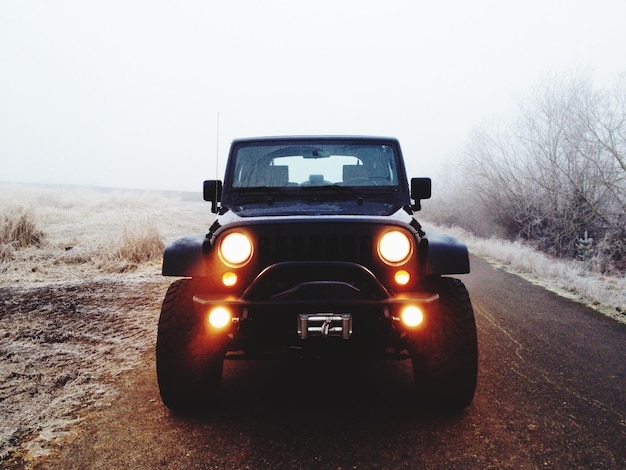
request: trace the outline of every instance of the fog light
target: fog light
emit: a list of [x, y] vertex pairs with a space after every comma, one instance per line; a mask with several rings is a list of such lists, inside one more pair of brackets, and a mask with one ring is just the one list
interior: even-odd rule
[[229, 287], [234, 286], [237, 282], [237, 276], [235, 273], [231, 272], [226, 272], [222, 277], [222, 281], [224, 286]]
[[409, 306], [404, 308], [401, 314], [401, 318], [403, 323], [407, 326], [412, 328], [416, 327], [422, 323], [424, 318], [423, 312], [417, 307], [413, 306]]
[[404, 270], [400, 270], [395, 273], [394, 278], [397, 284], [401, 285], [405, 285], [409, 282], [410, 278], [410, 274], [406, 271]]
[[212, 310], [209, 315], [209, 322], [212, 327], [219, 329], [223, 328], [228, 325], [231, 319], [231, 315], [230, 315], [229, 311], [222, 307], [219, 307]]

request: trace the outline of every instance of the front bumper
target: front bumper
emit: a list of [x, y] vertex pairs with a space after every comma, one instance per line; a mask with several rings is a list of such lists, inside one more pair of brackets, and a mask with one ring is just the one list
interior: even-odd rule
[[[427, 327], [429, 318], [438, 302], [438, 294], [431, 292], [411, 292], [393, 295], [382, 285], [370, 271], [358, 264], [345, 262], [286, 262], [272, 265], [259, 274], [240, 297], [228, 297], [206, 293], [195, 295], [193, 300], [197, 315], [208, 317], [213, 308], [224, 308], [230, 313], [231, 321], [224, 329], [210, 333], [223, 342], [228, 358], [260, 358], [297, 355], [332, 355], [343, 354], [370, 357], [406, 357], [406, 341], [409, 334], [413, 338]], [[417, 307], [424, 313], [424, 322], [417, 327], [410, 328], [401, 322], [402, 310], [408, 306]]]

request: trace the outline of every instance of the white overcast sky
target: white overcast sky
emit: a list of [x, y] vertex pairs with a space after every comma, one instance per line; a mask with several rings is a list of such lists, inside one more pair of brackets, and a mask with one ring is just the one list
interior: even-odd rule
[[626, 0], [456, 0], [442, 1], [356, 0], [178, 1], [0, 0], [0, 181], [99, 185], [117, 187], [200, 191], [203, 179], [216, 178], [218, 152], [220, 179], [230, 141], [235, 137], [299, 134], [367, 134], [396, 136], [402, 143], [410, 176], [432, 176], [440, 163], [461, 150], [472, 128], [485, 120], [511, 111], [516, 98], [550, 74], [589, 70], [596, 83], [609, 82], [626, 69]]

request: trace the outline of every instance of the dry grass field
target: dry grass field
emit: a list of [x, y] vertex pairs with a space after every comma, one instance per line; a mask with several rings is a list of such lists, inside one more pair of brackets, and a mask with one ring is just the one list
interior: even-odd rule
[[[71, 438], [74, 424], [84, 419], [92, 412], [112, 405], [118, 392], [113, 384], [119, 374], [134, 367], [144, 355], [154, 349], [160, 304], [171, 279], [160, 277], [161, 254], [164, 246], [178, 237], [207, 231], [212, 219], [208, 203], [185, 201], [153, 192], [105, 191], [83, 188], [55, 188], [0, 184], [0, 417], [0, 464], [47, 455], [61, 439]], [[593, 277], [572, 264], [561, 264], [516, 245], [476, 239], [465, 233], [457, 233], [469, 242], [471, 250], [508, 269], [516, 271], [548, 287], [587, 303], [624, 322], [626, 283], [624, 279]]]

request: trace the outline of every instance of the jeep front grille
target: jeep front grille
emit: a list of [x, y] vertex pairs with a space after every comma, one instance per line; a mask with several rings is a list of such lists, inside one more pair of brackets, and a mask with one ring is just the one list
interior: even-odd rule
[[373, 260], [372, 236], [368, 234], [349, 234], [333, 233], [331, 234], [321, 234], [263, 235], [259, 237], [258, 242], [259, 262], [263, 267], [277, 262], [292, 261], [319, 261], [323, 260], [355, 262], [365, 266], [370, 266]]

